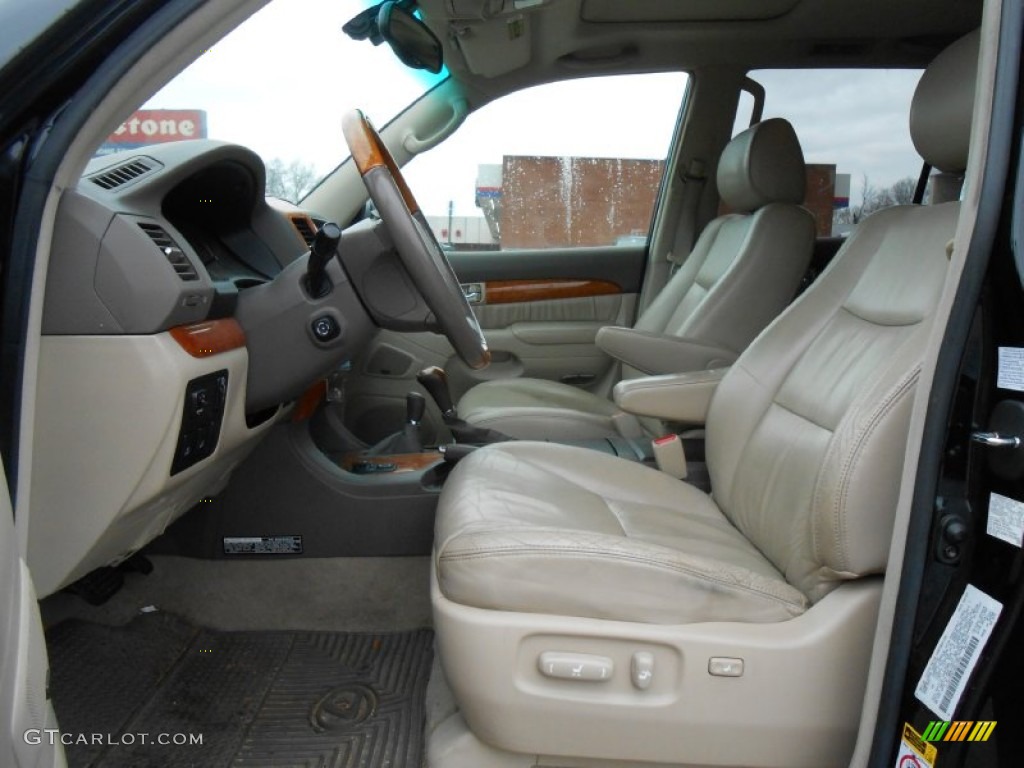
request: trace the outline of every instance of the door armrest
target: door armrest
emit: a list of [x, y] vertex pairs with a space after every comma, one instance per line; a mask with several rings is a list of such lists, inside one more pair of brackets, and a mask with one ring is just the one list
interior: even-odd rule
[[730, 365], [738, 356], [736, 352], [714, 345], [687, 338], [654, 333], [618, 326], [604, 326], [597, 334], [596, 343], [606, 353], [625, 364], [646, 373], [655, 375], [714, 369]]
[[615, 386], [613, 394], [615, 403], [624, 411], [640, 416], [647, 416], [669, 421], [696, 425], [705, 423], [711, 400], [717, 386], [727, 372], [727, 367], [704, 371], [646, 377], [621, 381]]

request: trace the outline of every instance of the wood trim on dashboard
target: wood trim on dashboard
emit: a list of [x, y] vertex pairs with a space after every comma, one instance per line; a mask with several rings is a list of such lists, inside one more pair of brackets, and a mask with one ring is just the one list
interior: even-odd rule
[[322, 379], [313, 383], [297, 401], [292, 413], [292, 422], [298, 422], [305, 421], [313, 417], [320, 405], [326, 398], [328, 387], [328, 383], [326, 379]]
[[315, 236], [318, 230], [317, 226], [313, 220], [308, 214], [299, 212], [290, 212], [286, 214], [293, 227], [293, 230], [302, 243], [304, 247], [308, 248], [310, 247], [300, 230], [298, 222], [302, 222], [308, 227], [310, 232]]
[[204, 322], [191, 325], [174, 327], [169, 332], [172, 337], [189, 355], [198, 358], [205, 358], [235, 349], [244, 348], [246, 343], [244, 331], [235, 319], [228, 318]]
[[485, 303], [488, 305], [552, 300], [620, 294], [622, 290], [618, 284], [605, 280], [575, 279], [528, 279], [526, 280], [491, 281], [485, 283]]
[[[419, 471], [430, 467], [443, 461], [441, 452], [428, 450], [421, 453], [388, 455], [367, 457], [358, 452], [345, 454], [340, 463], [341, 468], [347, 471], [351, 471], [353, 466], [360, 463], [385, 464], [394, 464], [396, 468], [388, 472], [378, 473], [384, 476], [391, 474]], [[368, 473], [367, 476], [374, 476], [375, 473]]]

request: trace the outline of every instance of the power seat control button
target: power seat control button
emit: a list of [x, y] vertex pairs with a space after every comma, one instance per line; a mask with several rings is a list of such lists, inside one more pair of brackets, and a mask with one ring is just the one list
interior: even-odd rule
[[336, 319], [329, 315], [323, 315], [313, 320], [311, 328], [314, 336], [319, 342], [328, 342], [333, 340], [339, 336], [341, 331], [340, 326]]
[[740, 658], [722, 657], [711, 657], [709, 660], [708, 671], [712, 676], [727, 677], [739, 677], [743, 675], [744, 669], [744, 660]]
[[639, 690], [646, 690], [650, 685], [653, 679], [654, 667], [654, 659], [653, 654], [646, 652], [635, 652], [631, 659], [631, 679], [633, 686]]
[[538, 669], [544, 676], [555, 679], [574, 680], [592, 682], [602, 682], [611, 680], [614, 670], [614, 664], [611, 658], [594, 655], [557, 652], [543, 652], [538, 658]]

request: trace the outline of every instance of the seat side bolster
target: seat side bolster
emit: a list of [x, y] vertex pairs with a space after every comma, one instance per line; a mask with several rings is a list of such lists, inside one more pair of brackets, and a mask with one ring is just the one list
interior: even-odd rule
[[855, 414], [841, 424], [829, 453], [829, 459], [845, 445], [847, 454], [842, 461], [826, 460], [816, 488], [812, 521], [812, 552], [821, 568], [802, 578], [794, 576], [795, 585], [803, 590], [815, 602], [837, 586], [837, 582], [884, 572], [889, 553], [894, 521], [893, 512], [898, 498], [911, 411], [920, 368], [915, 368], [895, 383], [870, 412]]

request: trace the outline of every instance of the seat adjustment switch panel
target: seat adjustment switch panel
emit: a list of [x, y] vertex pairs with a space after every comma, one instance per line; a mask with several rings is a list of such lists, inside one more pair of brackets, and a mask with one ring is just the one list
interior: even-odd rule
[[630, 671], [632, 684], [639, 690], [646, 690], [652, 682], [654, 670], [654, 656], [649, 652], [635, 652], [631, 659], [631, 666]]
[[744, 660], [741, 658], [723, 657], [713, 657], [709, 659], [708, 671], [712, 676], [727, 677], [739, 677], [743, 675], [744, 669]]
[[222, 370], [190, 380], [187, 384], [181, 425], [175, 454], [170, 472], [172, 476], [212, 455], [217, 445], [221, 428], [227, 393], [228, 371]]
[[584, 654], [557, 652], [543, 652], [538, 658], [538, 669], [545, 676], [550, 678], [594, 682], [610, 681], [614, 671], [614, 664], [611, 658], [601, 656]]

